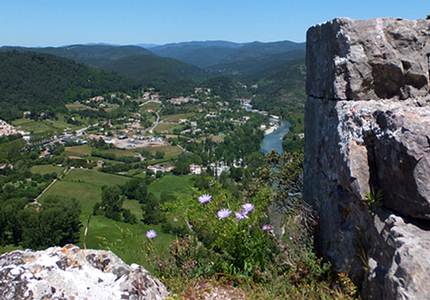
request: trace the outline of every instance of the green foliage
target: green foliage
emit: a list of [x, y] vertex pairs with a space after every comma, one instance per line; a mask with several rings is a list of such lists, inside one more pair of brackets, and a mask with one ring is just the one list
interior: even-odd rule
[[40, 249], [55, 245], [62, 246], [69, 243], [77, 243], [79, 240], [79, 234], [81, 225], [79, 217], [80, 215], [80, 208], [79, 203], [75, 200], [63, 199], [56, 197], [50, 197], [45, 199], [41, 207], [36, 206], [34, 207], [30, 206], [21, 211], [19, 215], [19, 224], [21, 225], [22, 237], [21, 243], [25, 247], [30, 247], [34, 249]]
[[65, 103], [100, 94], [110, 91], [123, 90], [131, 89], [134, 86], [127, 81], [118, 76], [87, 67], [62, 58], [49, 55], [24, 52], [10, 51], [12, 52], [0, 52], [0, 68], [2, 71], [0, 75], [0, 103], [2, 108], [0, 111], [0, 118], [7, 120], [11, 120], [21, 117], [23, 111], [29, 111], [36, 112], [58, 110], [65, 110], [64, 105]]
[[122, 207], [124, 199], [121, 194], [120, 188], [116, 186], [110, 187], [105, 185], [102, 189], [101, 199], [102, 199], [101, 203], [95, 207], [95, 212], [101, 211], [106, 217], [117, 221], [121, 220]]
[[137, 223], [137, 219], [135, 215], [131, 213], [132, 212], [128, 209], [122, 209], [122, 217], [124, 222], [126, 223], [135, 224]]
[[378, 190], [375, 192], [376, 191], [372, 191], [366, 194], [365, 199], [365, 201], [366, 203], [370, 213], [373, 214], [375, 210], [376, 209], [382, 205], [383, 201], [383, 194], [382, 190]]
[[238, 276], [254, 276], [256, 272], [265, 270], [272, 260], [276, 252], [276, 248], [272, 237], [260, 229], [270, 198], [270, 190], [263, 190], [252, 199], [256, 209], [249, 216], [249, 218], [239, 221], [235, 219], [234, 215], [222, 220], [218, 219], [217, 214], [218, 210], [227, 207], [238, 212], [242, 203], [216, 186], [210, 190], [217, 192], [212, 201], [204, 206], [197, 201], [197, 194], [192, 198], [181, 198], [174, 202], [168, 202], [163, 205], [168, 220], [174, 219], [177, 227], [182, 233], [187, 232], [192, 236], [186, 237], [178, 243], [199, 245], [196, 251], [205, 255], [194, 257], [190, 254], [191, 249], [185, 250], [175, 249], [188, 257], [180, 257], [172, 264], [177, 265], [182, 261], [187, 269], [191, 260], [195, 260], [193, 270], [185, 270], [196, 275], [222, 273]]
[[134, 199], [140, 202], [140, 203], [144, 203], [148, 195], [148, 188], [144, 180], [138, 179], [132, 179], [126, 183], [122, 186], [121, 187], [122, 193], [129, 199]]
[[143, 218], [143, 222], [147, 224], [159, 224], [163, 221], [164, 217], [162, 214], [161, 209], [161, 205], [160, 200], [155, 197], [154, 194], [150, 193], [143, 203], [142, 206]]
[[240, 87], [237, 81], [231, 78], [224, 76], [220, 76], [222, 77], [217, 77], [211, 78], [201, 83], [202, 86], [206, 87], [211, 89], [213, 94], [219, 96], [221, 100], [228, 101], [232, 99], [237, 96], [240, 92]]
[[156, 151], [154, 158], [157, 159], [163, 159], [165, 155], [166, 154], [162, 151]]

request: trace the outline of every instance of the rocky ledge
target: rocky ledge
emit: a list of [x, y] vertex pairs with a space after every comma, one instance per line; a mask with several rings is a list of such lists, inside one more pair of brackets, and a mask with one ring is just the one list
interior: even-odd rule
[[307, 99], [305, 121], [305, 199], [314, 205], [319, 215], [319, 246], [322, 252], [333, 264], [338, 271], [347, 272], [360, 285], [363, 299], [430, 299], [430, 166], [430, 81], [429, 77], [430, 45], [430, 21], [425, 20], [377, 19], [362, 21], [346, 19], [337, 19], [309, 29], [307, 39]]
[[57, 247], [35, 252], [29, 250], [11, 252], [0, 256], [0, 299], [114, 299], [145, 299], [152, 300], [165, 299], [168, 293], [165, 287], [160, 281], [153, 277], [142, 267], [134, 264], [128, 265], [110, 251], [94, 250], [83, 250], [73, 245], [68, 245], [62, 248]]

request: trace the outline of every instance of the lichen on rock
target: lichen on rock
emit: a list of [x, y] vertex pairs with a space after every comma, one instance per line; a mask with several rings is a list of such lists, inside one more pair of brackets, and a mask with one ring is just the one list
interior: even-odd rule
[[142, 299], [154, 300], [165, 299], [168, 294], [164, 285], [157, 279], [153, 277], [142, 267], [134, 264], [128, 265], [110, 251], [96, 250], [85, 250], [73, 245], [68, 245], [62, 248], [56, 247], [34, 252], [29, 250], [11, 252], [0, 256], [0, 299], [110, 299]]

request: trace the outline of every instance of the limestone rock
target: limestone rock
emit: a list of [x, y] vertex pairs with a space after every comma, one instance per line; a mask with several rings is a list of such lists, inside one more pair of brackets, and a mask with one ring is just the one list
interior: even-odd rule
[[[337, 270], [348, 272], [362, 287], [363, 297], [371, 299], [430, 299], [430, 261], [430, 136], [430, 88], [428, 59], [430, 51], [430, 22], [393, 19], [378, 19], [366, 21], [357, 21], [346, 19], [338, 19], [312, 28], [308, 32], [307, 57], [307, 97], [305, 121], [305, 155], [304, 198], [318, 210], [320, 223], [319, 241], [321, 250], [326, 257], [330, 259]], [[382, 191], [383, 195], [380, 207], [372, 212], [366, 202], [366, 194]]]
[[23, 251], [16, 251], [0, 256], [0, 299], [123, 299], [145, 299], [152, 300], [165, 299], [167, 295], [167, 290], [159, 280], [153, 277], [142, 267], [134, 264], [129, 266], [111, 252], [99, 250], [82, 250], [72, 245], [68, 245], [62, 248], [57, 247], [35, 252], [29, 250]]
[[415, 21], [396, 19], [375, 19], [366, 21], [345, 19], [336, 19], [325, 24], [313, 27], [308, 31], [307, 40], [307, 62], [308, 70], [307, 93], [312, 97], [343, 100], [358, 99], [364, 100], [377, 99], [406, 99], [411, 97], [424, 96], [429, 92], [430, 21], [424, 20]]

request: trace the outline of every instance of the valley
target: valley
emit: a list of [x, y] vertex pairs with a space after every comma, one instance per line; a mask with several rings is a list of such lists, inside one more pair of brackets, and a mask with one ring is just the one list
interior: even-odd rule
[[[4, 187], [0, 190], [0, 200], [4, 205], [0, 207], [0, 252], [24, 248], [41, 249], [54, 245], [73, 243], [83, 248], [111, 250], [128, 264], [135, 263], [164, 278], [164, 282], [174, 293], [183, 293], [199, 279], [211, 280], [221, 271], [238, 283], [262, 270], [268, 275], [285, 252], [278, 252], [277, 240], [286, 245], [290, 240], [278, 235], [280, 218], [273, 219], [267, 213], [274, 203], [281, 205], [284, 199], [300, 195], [301, 167], [303, 160], [303, 115], [304, 87], [303, 58], [297, 60], [297, 53], [304, 51], [303, 44], [281, 42], [277, 43], [223, 44], [229, 54], [211, 58], [211, 62], [189, 61], [176, 53], [188, 45], [167, 45], [165, 49], [146, 49], [136, 46], [79, 45], [62, 47], [36, 48], [2, 47], [0, 51], [5, 69], [15, 70], [24, 77], [8, 78], [3, 90], [5, 101], [13, 104], [11, 114], [6, 110], [0, 112], [3, 119], [0, 140], [0, 181]], [[297, 263], [307, 260], [309, 240], [301, 238], [293, 254]], [[256, 296], [271, 297], [267, 283], [259, 283], [259, 291], [253, 291], [252, 284], [240, 283], [241, 288]], [[217, 42], [214, 50], [203, 41], [200, 46], [192, 45], [192, 56], [206, 58], [208, 52], [220, 50]], [[292, 222], [290, 236], [308, 231], [293, 221], [299, 209], [286, 214]], [[321, 263], [314, 257], [307, 262], [307, 267], [323, 272]], [[280, 61], [289, 65], [287, 74], [277, 74]], [[293, 276], [294, 272], [278, 270], [282, 273], [277, 284], [282, 285], [282, 278]], [[329, 283], [324, 281], [318, 288], [330, 295]], [[280, 90], [275, 88], [284, 79], [290, 84]], [[302, 287], [290, 286], [288, 292], [298, 293]], [[276, 223], [276, 232], [271, 229], [270, 222]], [[290, 167], [289, 173], [277, 172]], [[240, 236], [244, 229], [247, 237]]]

